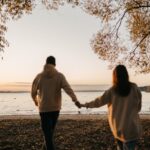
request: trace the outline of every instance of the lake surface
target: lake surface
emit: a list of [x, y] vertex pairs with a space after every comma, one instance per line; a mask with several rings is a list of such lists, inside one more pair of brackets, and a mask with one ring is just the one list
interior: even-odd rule
[[[38, 114], [38, 110], [36, 106], [35, 108], [34, 102], [32, 100], [29, 92], [7, 92], [5, 93], [0, 93], [0, 115], [27, 115]], [[104, 90], [105, 90], [110, 86], [96, 85], [93, 86], [89, 85], [75, 85], [77, 86], [72, 86], [80, 102], [83, 103], [88, 102], [103, 94]], [[103, 114], [107, 113], [107, 106], [104, 106], [100, 108], [88, 109], [85, 108], [79, 109], [75, 106], [70, 97], [63, 92], [62, 97], [62, 105], [61, 114], [79, 114], [77, 113], [86, 114]], [[146, 114], [150, 114], [150, 93], [144, 92], [142, 92], [142, 108], [141, 113]]]

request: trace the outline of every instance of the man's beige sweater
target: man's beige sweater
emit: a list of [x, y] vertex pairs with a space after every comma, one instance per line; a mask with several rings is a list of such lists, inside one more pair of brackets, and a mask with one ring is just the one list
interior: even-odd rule
[[91, 108], [100, 107], [106, 104], [107, 104], [108, 108], [108, 118], [110, 127], [113, 134], [115, 138], [120, 140], [124, 142], [134, 140], [139, 138], [141, 134], [141, 128], [138, 114], [141, 109], [141, 93], [138, 87], [133, 83], [131, 83], [131, 90], [129, 95], [125, 97], [120, 96], [115, 92], [113, 87], [112, 87], [108, 90], [100, 97], [96, 98], [94, 101], [87, 103], [86, 102], [86, 107]]
[[63, 90], [71, 97], [73, 101], [77, 101], [77, 99], [74, 93], [69, 84], [62, 73], [58, 72], [53, 65], [48, 64], [44, 66], [44, 68], [43, 72], [37, 75], [33, 82], [32, 86], [31, 95], [33, 99], [33, 100], [38, 102], [39, 111], [41, 112], [58, 111], [61, 109], [61, 89], [65, 89]]

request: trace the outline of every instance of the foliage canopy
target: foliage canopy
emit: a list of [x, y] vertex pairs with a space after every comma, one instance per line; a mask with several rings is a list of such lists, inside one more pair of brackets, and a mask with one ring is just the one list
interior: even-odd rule
[[41, 2], [45, 5], [47, 9], [52, 10], [52, 9], [57, 10], [61, 6], [66, 4], [70, 4], [74, 7], [79, 7], [87, 13], [100, 19], [101, 28], [93, 37], [91, 41], [91, 46], [94, 52], [98, 55], [100, 59], [109, 61], [111, 67], [119, 63], [123, 63], [136, 68], [138, 72], [146, 73], [150, 72], [150, 0], [43, 0], [39, 1], [35, 0], [0, 0], [0, 51], [3, 51], [6, 46], [8, 46], [8, 42], [5, 38], [5, 34], [7, 30], [6, 23], [7, 20], [12, 19], [16, 20], [26, 13], [31, 13], [34, 7], [40, 2]]

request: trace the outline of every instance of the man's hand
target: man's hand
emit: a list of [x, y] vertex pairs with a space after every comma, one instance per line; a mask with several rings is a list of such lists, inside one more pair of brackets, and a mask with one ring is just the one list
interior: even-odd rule
[[76, 101], [75, 104], [78, 108], [81, 108], [81, 105], [79, 101]]

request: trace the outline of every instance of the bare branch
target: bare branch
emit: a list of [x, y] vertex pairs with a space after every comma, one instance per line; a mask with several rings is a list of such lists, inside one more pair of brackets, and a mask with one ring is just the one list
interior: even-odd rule
[[113, 32], [114, 32], [116, 28], [116, 36], [118, 39], [118, 35], [119, 29], [125, 16], [128, 11], [126, 9], [121, 17], [117, 22], [113, 30]]
[[[132, 53], [131, 51], [129, 55], [134, 54], [135, 54], [136, 49], [140, 46], [145, 39], [150, 35], [150, 32], [146, 34], [140, 41], [132, 51]], [[134, 55], [130, 58], [131, 60], [134, 56]]]
[[137, 45], [133, 50], [133, 54], [135, 51], [139, 46], [140, 44], [141, 46], [141, 44], [147, 37], [150, 33], [150, 32], [144, 36]]
[[116, 35], [118, 39], [118, 35], [119, 29], [126, 14], [127, 13], [132, 10], [134, 9], [138, 9], [142, 8], [146, 7], [144, 8], [150, 7], [150, 5], [140, 5], [136, 7], [133, 7], [126, 9], [121, 17], [117, 22], [112, 32], [114, 32], [116, 29]]
[[135, 0], [133, 0], [139, 7], [140, 5], [140, 3]]

